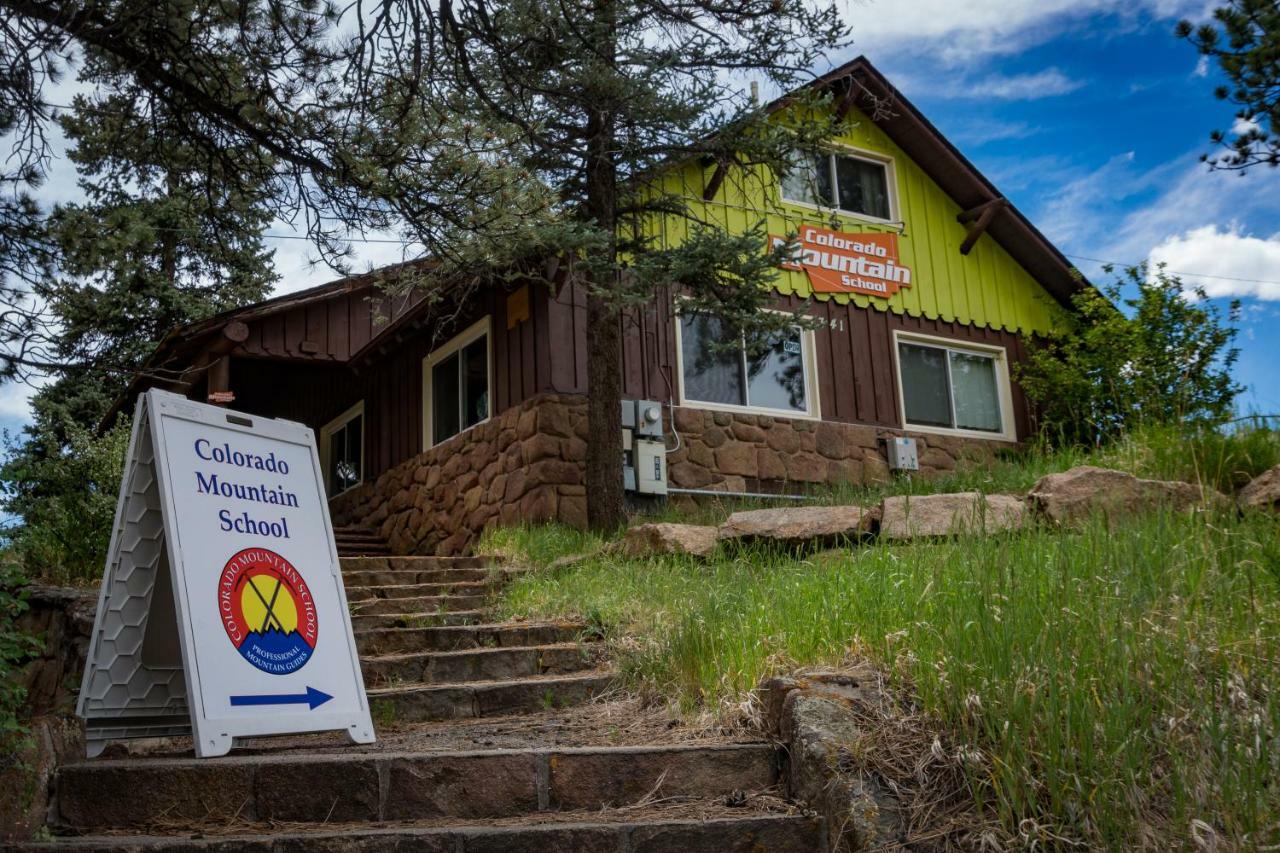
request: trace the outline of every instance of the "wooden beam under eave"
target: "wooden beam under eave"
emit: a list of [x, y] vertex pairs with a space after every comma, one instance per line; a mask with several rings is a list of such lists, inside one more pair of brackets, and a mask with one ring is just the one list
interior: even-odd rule
[[716, 168], [706, 186], [703, 193], [704, 200], [711, 201], [717, 194], [727, 174], [728, 165], [726, 161], [721, 160], [717, 162]]
[[987, 229], [991, 222], [997, 214], [1008, 206], [1007, 198], [998, 197], [957, 215], [957, 222], [969, 224], [968, 232], [960, 247], [960, 253], [966, 256], [970, 253], [978, 240]]
[[858, 89], [856, 82], [850, 77], [848, 80], [848, 88], [838, 105], [835, 114], [835, 121], [837, 124], [843, 121], [853, 107], [856, 100]]

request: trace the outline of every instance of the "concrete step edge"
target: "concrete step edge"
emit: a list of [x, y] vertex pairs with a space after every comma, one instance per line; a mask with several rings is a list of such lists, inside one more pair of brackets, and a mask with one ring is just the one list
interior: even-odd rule
[[[751, 814], [703, 819], [640, 819], [620, 821], [551, 820], [532, 824], [488, 826], [484, 825], [378, 826], [337, 830], [322, 828], [310, 831], [268, 829], [264, 832], [193, 837], [149, 835], [122, 836], [116, 835], [71, 837], [32, 844], [25, 848], [35, 851], [78, 850], [115, 850], [125, 847], [132, 850], [254, 851], [292, 851], [312, 845], [328, 850], [356, 846], [362, 850], [418, 849], [470, 853], [475, 850], [559, 849], [548, 845], [570, 843], [575, 836], [587, 842], [581, 849], [601, 849], [590, 840], [613, 841], [617, 852], [636, 850], [636, 841], [646, 853], [678, 849], [691, 853], [717, 853], [768, 849], [773, 853], [822, 853], [826, 850], [821, 819], [801, 814]], [[767, 849], [749, 836], [768, 832], [773, 842]], [[727, 846], [735, 834], [748, 834], [743, 845]]]

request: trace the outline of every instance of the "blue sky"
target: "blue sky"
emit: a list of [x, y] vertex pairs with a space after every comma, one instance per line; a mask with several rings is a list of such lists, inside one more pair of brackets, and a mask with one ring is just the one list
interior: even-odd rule
[[1209, 149], [1209, 131], [1232, 128], [1234, 109], [1212, 96], [1221, 75], [1171, 32], [1178, 18], [1205, 19], [1213, 5], [1172, 0], [1132, 0], [1124, 5], [1096, 0], [972, 0], [963, 3], [938, 0], [854, 3], [854, 53], [865, 53], [1092, 281], [1108, 280], [1093, 258], [1124, 263], [1162, 262], [1189, 282], [1203, 285], [1217, 304], [1242, 299], [1237, 379], [1248, 388], [1239, 403], [1243, 412], [1280, 413], [1280, 337], [1273, 331], [1280, 321], [1280, 171], [1261, 169], [1244, 174], [1211, 173], [1197, 159]]
[[[1204, 19], [1213, 5], [1182, 0], [1130, 0], [1121, 7], [1113, 0], [845, 0], [843, 7], [854, 30], [854, 47], [831, 59], [833, 66], [864, 52], [1034, 222], [1096, 282], [1106, 278], [1093, 258], [1119, 262], [1164, 261], [1188, 281], [1203, 284], [1216, 302], [1243, 299], [1237, 379], [1248, 387], [1240, 402], [1242, 410], [1280, 414], [1280, 336], [1272, 330], [1280, 324], [1280, 171], [1256, 170], [1244, 176], [1209, 172], [1198, 161], [1212, 128], [1231, 128], [1233, 108], [1212, 98], [1218, 71], [1171, 34], [1178, 18]], [[331, 279], [328, 271], [310, 265], [305, 242], [279, 239], [275, 250], [282, 291], [298, 289]], [[18, 429], [26, 420], [28, 388], [0, 385], [0, 428]], [[41, 195], [46, 204], [75, 197], [74, 176], [58, 162]], [[399, 247], [370, 245], [359, 260], [374, 265], [401, 259]]]

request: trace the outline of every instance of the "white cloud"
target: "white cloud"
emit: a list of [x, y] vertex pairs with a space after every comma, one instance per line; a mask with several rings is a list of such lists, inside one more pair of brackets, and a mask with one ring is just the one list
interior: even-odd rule
[[949, 64], [961, 64], [983, 56], [1012, 55], [1061, 35], [1064, 29], [1077, 26], [1096, 15], [1112, 15], [1118, 20], [1112, 30], [1148, 15], [1160, 18], [1203, 17], [1205, 0], [1140, 0], [1121, 6], [1113, 0], [971, 0], [962, 3], [950, 0], [866, 0], [854, 3], [847, 16], [853, 31], [856, 48], [889, 65], [895, 53], [903, 52], [940, 59]]
[[1049, 68], [1039, 72], [1005, 76], [993, 75], [974, 82], [964, 93], [973, 98], [993, 98], [1003, 100], [1029, 100], [1062, 95], [1075, 91], [1085, 85], [1083, 81], [1070, 78], [1057, 68]]
[[1260, 129], [1259, 124], [1254, 120], [1237, 117], [1234, 121], [1231, 129], [1231, 133], [1237, 135], [1243, 135]]
[[1209, 297], [1252, 297], [1263, 300], [1280, 301], [1280, 233], [1267, 239], [1245, 234], [1237, 223], [1224, 227], [1209, 225], [1171, 236], [1152, 249], [1148, 257], [1152, 265], [1165, 264], [1170, 272], [1180, 274], [1186, 284], [1202, 285]]
[[1084, 81], [1071, 78], [1055, 66], [1037, 72], [1006, 75], [1002, 74], [991, 74], [980, 77], [971, 77], [950, 72], [941, 82], [936, 74], [926, 76], [910, 72], [892, 74], [895, 85], [910, 96], [923, 92], [934, 98], [1021, 101], [1066, 95], [1086, 85]]
[[1201, 56], [1197, 62], [1193, 72], [1193, 76], [1202, 78], [1207, 76], [1209, 71], [1209, 58], [1206, 56]]

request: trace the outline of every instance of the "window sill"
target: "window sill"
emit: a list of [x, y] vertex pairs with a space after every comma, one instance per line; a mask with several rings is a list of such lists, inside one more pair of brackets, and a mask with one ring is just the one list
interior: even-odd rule
[[678, 407], [714, 411], [724, 412], [732, 414], [759, 415], [796, 420], [803, 420], [816, 421], [821, 419], [821, 415], [808, 412], [799, 412], [792, 410], [786, 410], [718, 403], [713, 403], [690, 399], [682, 399]]
[[900, 228], [902, 224], [900, 220], [890, 219], [884, 219], [870, 215], [793, 200], [779, 197], [781, 205], [797, 208], [803, 211], [815, 211], [825, 216], [835, 215], [842, 218], [873, 225], [885, 226], [896, 230]]
[[957, 429], [929, 426], [915, 425], [905, 421], [903, 431], [960, 438], [969, 438], [1013, 444], [1017, 442], [1017, 437], [1006, 432], [1000, 433], [973, 430]]

